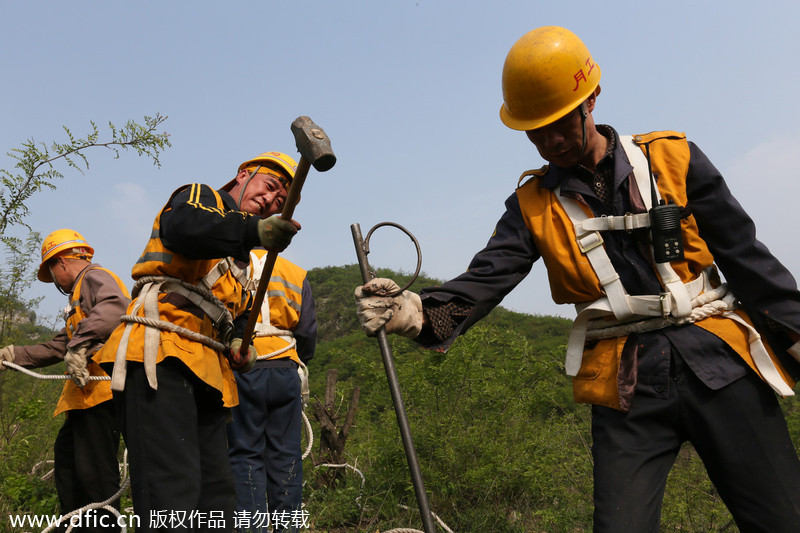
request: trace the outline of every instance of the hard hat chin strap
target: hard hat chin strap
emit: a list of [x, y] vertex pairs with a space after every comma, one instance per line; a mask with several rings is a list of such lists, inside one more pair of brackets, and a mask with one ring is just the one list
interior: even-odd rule
[[48, 267], [52, 281], [55, 286], [60, 293], [68, 297], [69, 297], [71, 292], [72, 291], [68, 292], [60, 285], [55, 276], [52, 269], [52, 264], [49, 264]]
[[256, 175], [260, 169], [264, 165], [259, 165], [250, 175], [244, 183], [237, 201], [237, 206], [239, 210], [243, 210], [241, 205], [245, 191], [250, 182]]

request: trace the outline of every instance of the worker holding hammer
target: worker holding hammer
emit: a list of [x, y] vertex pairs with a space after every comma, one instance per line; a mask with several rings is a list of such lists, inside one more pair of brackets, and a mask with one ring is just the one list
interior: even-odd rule
[[287, 247], [300, 227], [297, 223], [272, 216], [285, 202], [290, 175], [281, 172], [280, 154], [266, 157], [262, 164], [239, 169], [234, 179], [218, 190], [198, 182], [177, 188], [155, 219], [150, 238], [132, 273], [134, 279], [133, 302], [99, 355], [99, 362], [109, 370], [123, 436], [128, 447], [134, 509], [140, 521], [136, 531], [188, 531], [212, 529], [232, 530], [236, 503], [236, 491], [227, 452], [226, 422], [230, 408], [239, 403], [233, 369], [244, 373], [255, 363], [256, 353], [252, 345], [241, 358], [242, 321], [247, 321], [250, 301], [247, 274], [250, 250], [259, 246], [279, 252]]
[[444, 351], [523, 280], [540, 257], [545, 264], [554, 301], [575, 304], [577, 313], [567, 348], [565, 371], [572, 376], [575, 401], [592, 404], [595, 532], [657, 532], [666, 479], [683, 442], [691, 441], [741, 532], [794, 532], [800, 522], [800, 464], [776, 395], [791, 396], [800, 372], [800, 298], [795, 279], [756, 237], [755, 224], [732, 195], [721, 175], [699, 148], [678, 131], [661, 131], [625, 137], [608, 125], [595, 124], [592, 114], [600, 98], [600, 67], [578, 36], [563, 28], [548, 25], [525, 34], [511, 47], [503, 67], [501, 121], [510, 128], [524, 133], [548, 165], [523, 173], [486, 247], [475, 255], [466, 272], [439, 286], [396, 295], [397, 285], [391, 280], [376, 278], [355, 290], [362, 329], [373, 336], [380, 328], [415, 339], [422, 345]]

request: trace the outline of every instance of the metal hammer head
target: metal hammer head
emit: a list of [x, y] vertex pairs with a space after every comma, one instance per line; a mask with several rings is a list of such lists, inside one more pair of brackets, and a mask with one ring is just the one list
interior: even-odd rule
[[291, 128], [295, 138], [297, 148], [302, 157], [307, 158], [309, 162], [317, 171], [322, 172], [326, 171], [333, 167], [336, 162], [336, 157], [331, 149], [330, 140], [323, 130], [318, 126], [307, 116], [300, 116], [292, 123]]

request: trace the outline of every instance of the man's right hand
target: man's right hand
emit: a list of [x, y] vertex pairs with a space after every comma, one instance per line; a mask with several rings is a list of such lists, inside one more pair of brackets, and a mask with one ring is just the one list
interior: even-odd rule
[[4, 361], [13, 362], [15, 358], [13, 345], [8, 345], [0, 349], [0, 371], [6, 370], [7, 365], [3, 364]]
[[289, 221], [284, 220], [278, 216], [272, 216], [258, 221], [258, 234], [262, 246], [268, 250], [280, 252], [289, 246], [293, 237], [301, 227], [295, 220]]
[[240, 354], [242, 342], [244, 341], [240, 338], [234, 338], [231, 342], [229, 348], [229, 354], [228, 358], [232, 369], [237, 371], [240, 373], [246, 373], [254, 367], [257, 360], [258, 355], [255, 347], [251, 344], [248, 345], [248, 353], [245, 357]]
[[387, 334], [394, 333], [413, 339], [419, 335], [423, 322], [422, 307], [420, 297], [415, 293], [406, 291], [396, 296], [388, 296], [398, 291], [400, 287], [392, 280], [387, 278], [374, 278], [364, 285], [356, 288], [355, 293], [357, 304], [357, 313], [363, 331], [369, 336], [375, 336], [380, 328], [384, 327]]

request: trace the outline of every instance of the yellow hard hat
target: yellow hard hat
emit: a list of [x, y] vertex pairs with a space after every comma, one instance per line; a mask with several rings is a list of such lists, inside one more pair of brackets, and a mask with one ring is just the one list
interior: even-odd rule
[[76, 231], [69, 229], [59, 229], [48, 235], [43, 241], [41, 249], [41, 262], [37, 276], [40, 281], [47, 282], [53, 282], [50, 271], [46, 264], [51, 259], [59, 255], [68, 255], [61, 253], [69, 250], [73, 251], [70, 255], [78, 256], [85, 259], [90, 260], [94, 254], [94, 250], [87, 242], [81, 234]]
[[[293, 158], [286, 154], [280, 152], [270, 151], [261, 154], [242, 163], [237, 170], [237, 174], [243, 170], [251, 172], [255, 171], [258, 167], [263, 167], [258, 171], [265, 174], [269, 168], [276, 168], [283, 171], [286, 179], [282, 181], [286, 189], [288, 190], [296, 171], [297, 163]], [[223, 189], [229, 192], [235, 185], [235, 178], [225, 185]]]
[[513, 45], [506, 58], [502, 75], [503, 104], [500, 111], [500, 118], [505, 125], [514, 130], [526, 131], [547, 125], [557, 120], [576, 108], [598, 88], [601, 75], [599, 66], [595, 63], [583, 42], [573, 33], [565, 28], [554, 26], [544, 26], [528, 32]]
[[293, 158], [286, 154], [272, 151], [263, 153], [251, 159], [244, 162], [239, 166], [238, 171], [240, 171], [252, 167], [253, 169], [259, 165], [269, 165], [271, 163], [277, 164], [279, 168], [285, 171], [289, 178], [289, 184], [294, 176], [297, 168], [297, 163]]

